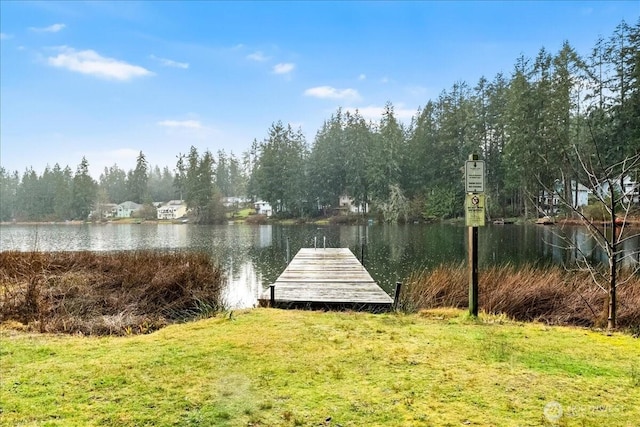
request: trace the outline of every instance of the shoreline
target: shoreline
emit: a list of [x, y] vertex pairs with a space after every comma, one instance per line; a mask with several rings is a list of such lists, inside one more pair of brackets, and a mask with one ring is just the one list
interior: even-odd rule
[[[0, 226], [10, 226], [14, 225], [25, 226], [52, 225], [84, 225], [141, 224], [191, 224], [188, 222], [184, 222], [180, 220], [149, 220], [134, 218], [122, 218], [117, 220], [97, 221], [84, 221], [78, 220], [56, 221], [4, 221], [0, 222]], [[353, 218], [348, 216], [342, 217], [339, 216], [335, 217], [325, 217], [311, 220], [293, 219], [272, 219], [268, 218], [265, 223], [261, 222], [256, 222], [255, 224], [270, 224], [293, 225], [301, 224], [338, 225], [358, 225], [367, 224], [369, 221], [358, 221], [352, 222]], [[422, 221], [415, 223], [408, 222], [400, 225], [415, 225], [439, 223], [446, 224], [457, 224], [465, 221], [464, 219], [454, 218], [433, 222]], [[559, 225], [586, 226], [585, 222], [579, 219], [564, 218], [560, 219], [554, 219], [554, 224]], [[640, 217], [628, 217], [624, 224], [616, 223], [619, 227], [623, 226], [627, 227], [640, 228]], [[535, 219], [530, 219], [526, 220], [520, 217], [515, 218], [510, 218], [510, 225], [535, 224]], [[246, 218], [230, 218], [222, 224], [254, 224]], [[610, 221], [603, 221], [595, 220], [590, 222], [597, 226], [606, 226], [610, 225]]]

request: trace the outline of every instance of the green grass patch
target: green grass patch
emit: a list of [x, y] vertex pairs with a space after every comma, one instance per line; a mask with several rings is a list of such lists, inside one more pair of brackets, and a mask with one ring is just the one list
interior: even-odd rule
[[254, 208], [246, 208], [236, 211], [232, 212], [228, 214], [227, 215], [228, 218], [237, 221], [241, 221], [245, 220], [251, 215], [255, 214], [255, 212], [256, 212]]
[[0, 425], [65, 426], [316, 426], [320, 425], [363, 426], [457, 426], [461, 425], [530, 426], [634, 426], [640, 418], [640, 340], [621, 334], [606, 335], [589, 330], [513, 322], [498, 316], [480, 316], [479, 320], [468, 319], [461, 310], [432, 310], [410, 315], [256, 309], [168, 327], [151, 334], [126, 337], [86, 337], [32, 334], [1, 330]]

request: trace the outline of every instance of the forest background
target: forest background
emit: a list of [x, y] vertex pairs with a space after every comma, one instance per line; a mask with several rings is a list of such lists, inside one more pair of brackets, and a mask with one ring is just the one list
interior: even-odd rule
[[[105, 169], [97, 180], [90, 176], [88, 161], [83, 157], [75, 170], [56, 164], [39, 174], [30, 166], [21, 173], [0, 168], [0, 221], [47, 221], [86, 220], [96, 205], [129, 201], [147, 205], [175, 199], [185, 200], [189, 208], [203, 213], [201, 223], [222, 220], [220, 198], [226, 195], [268, 201], [279, 217], [312, 217], [330, 213], [342, 195], [349, 195], [355, 204], [369, 204], [374, 212], [387, 221], [454, 218], [463, 214], [464, 187], [462, 166], [471, 153], [478, 153], [486, 163], [486, 187], [490, 216], [537, 216], [539, 195], [551, 187], [570, 200], [572, 181], [590, 186], [584, 170], [577, 166], [580, 159], [599, 159], [594, 164], [610, 167], [640, 153], [640, 20], [633, 25], [622, 21], [610, 36], [598, 38], [590, 52], [578, 54], [567, 41], [555, 54], [541, 48], [535, 58], [518, 57], [509, 76], [498, 74], [491, 79], [481, 77], [474, 86], [460, 80], [421, 107], [407, 126], [395, 118], [393, 105], [388, 102], [379, 122], [366, 121], [357, 111], [352, 113], [338, 109], [317, 132], [310, 145], [301, 131], [279, 121], [273, 123], [263, 140], [254, 140], [250, 150], [241, 154], [207, 151], [200, 153], [193, 146], [185, 153], [178, 153], [175, 166], [150, 166], [141, 151], [134, 170], [125, 171], [116, 164]], [[633, 166], [629, 179], [639, 182], [640, 165]], [[592, 173], [605, 174], [596, 168]]]

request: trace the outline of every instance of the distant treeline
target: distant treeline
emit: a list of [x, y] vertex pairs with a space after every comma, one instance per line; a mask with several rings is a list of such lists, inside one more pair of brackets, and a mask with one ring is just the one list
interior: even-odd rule
[[[640, 19], [634, 26], [622, 21], [609, 37], [597, 39], [591, 51], [580, 56], [567, 41], [556, 54], [541, 48], [535, 58], [518, 57], [509, 76], [500, 73], [490, 80], [482, 76], [474, 87], [460, 81], [420, 108], [407, 126], [399, 121], [390, 102], [385, 106], [380, 122], [367, 121], [358, 111], [337, 110], [318, 131], [312, 144], [308, 144], [302, 132], [276, 121], [262, 141], [254, 140], [251, 150], [238, 157], [219, 152], [216, 159], [209, 151], [201, 154], [194, 148], [186, 155], [180, 155], [175, 169], [149, 169], [141, 152], [135, 170], [126, 173], [114, 164], [95, 182], [88, 174], [85, 158], [74, 172], [56, 165], [39, 176], [30, 168], [21, 175], [0, 170], [2, 204], [0, 219], [83, 219], [97, 200], [143, 202], [183, 198], [193, 208], [204, 209], [222, 195], [254, 197], [270, 202], [276, 214], [291, 216], [314, 216], [337, 207], [340, 195], [349, 195], [355, 204], [367, 204], [387, 220], [454, 217], [462, 214], [464, 190], [462, 166], [471, 153], [477, 153], [485, 160], [490, 214], [494, 216], [529, 215], [535, 213], [537, 196], [544, 188], [561, 187], [568, 196], [571, 182], [589, 183], [578, 160], [587, 161], [589, 170], [597, 175], [640, 153]], [[638, 181], [638, 166], [632, 178]]]

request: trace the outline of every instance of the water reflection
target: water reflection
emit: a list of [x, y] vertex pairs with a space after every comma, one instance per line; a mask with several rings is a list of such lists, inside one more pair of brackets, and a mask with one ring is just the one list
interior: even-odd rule
[[[254, 305], [262, 291], [280, 275], [287, 263], [287, 252], [292, 257], [301, 247], [349, 247], [358, 258], [364, 253], [364, 262], [371, 275], [390, 294], [396, 281], [404, 280], [411, 272], [424, 268], [432, 268], [440, 264], [464, 263], [467, 255], [467, 227], [440, 224], [399, 226], [385, 225], [362, 226], [270, 225], [232, 225], [208, 226], [181, 224], [139, 224], [75, 225], [48, 224], [44, 225], [0, 225], [0, 249], [56, 251], [73, 250], [113, 251], [146, 249], [206, 251], [226, 270], [227, 282], [224, 297], [226, 304], [235, 307], [248, 307]], [[543, 264], [549, 263], [572, 264], [584, 253], [591, 261], [607, 262], [606, 255], [584, 227], [514, 226], [489, 226], [479, 229], [479, 262], [481, 266], [530, 263]], [[626, 256], [620, 256], [625, 264], [637, 263], [640, 237], [625, 241], [623, 246]]]

